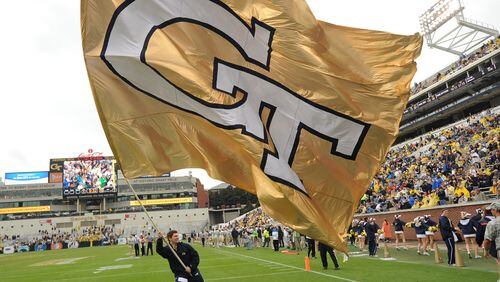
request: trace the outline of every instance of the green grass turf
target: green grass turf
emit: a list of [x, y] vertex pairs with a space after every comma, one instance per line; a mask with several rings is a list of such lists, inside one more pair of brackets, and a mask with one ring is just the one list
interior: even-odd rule
[[[370, 258], [366, 256], [353, 257], [346, 263], [340, 262], [342, 270], [336, 271], [332, 269], [323, 270], [320, 259], [311, 259], [311, 272], [304, 271], [304, 253], [294, 255], [275, 253], [270, 249], [261, 249], [247, 250], [243, 248], [203, 248], [199, 245], [194, 245], [200, 254], [201, 260], [200, 269], [206, 281], [373, 281], [497, 281], [497, 266], [493, 260], [478, 259], [471, 260], [463, 256], [466, 267], [462, 268], [449, 267], [445, 264], [434, 265], [434, 257], [418, 256], [414, 250], [402, 251], [391, 250], [391, 254], [397, 261], [384, 261], [378, 258]], [[173, 281], [173, 276], [168, 267], [167, 261], [156, 255], [132, 260], [129, 246], [112, 246], [61, 250], [36, 253], [24, 253], [8, 255], [0, 255], [0, 281], [133, 281]], [[98, 271], [103, 266], [124, 266], [126, 268]], [[65, 262], [66, 259], [78, 259], [69, 264], [55, 264]], [[338, 260], [342, 260], [341, 254]]]

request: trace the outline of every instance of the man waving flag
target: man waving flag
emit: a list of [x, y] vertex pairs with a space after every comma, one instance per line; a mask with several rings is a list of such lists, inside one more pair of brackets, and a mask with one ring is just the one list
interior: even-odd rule
[[342, 238], [357, 206], [398, 132], [399, 123], [408, 98], [410, 81], [416, 71], [415, 58], [419, 55], [422, 43], [420, 35], [405, 36], [333, 25], [316, 20], [304, 0], [126, 0], [82, 0], [81, 11], [83, 49], [94, 98], [109, 143], [126, 177], [131, 178], [147, 175], [159, 175], [182, 168], [204, 168], [213, 177], [257, 195], [264, 211], [274, 218], [296, 230], [344, 252], [348, 250]]

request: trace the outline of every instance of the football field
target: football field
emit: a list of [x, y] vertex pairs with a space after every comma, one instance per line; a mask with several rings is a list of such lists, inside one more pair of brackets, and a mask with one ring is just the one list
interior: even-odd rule
[[[342, 270], [335, 271], [329, 260], [330, 269], [323, 270], [320, 259], [311, 259], [311, 272], [304, 271], [304, 253], [296, 254], [275, 253], [270, 249], [261, 249], [247, 250], [243, 248], [204, 248], [195, 244], [201, 258], [200, 269], [206, 281], [371, 281], [497, 281], [496, 265], [492, 260], [478, 259], [471, 260], [463, 256], [466, 267], [461, 268], [449, 267], [445, 264], [434, 264], [434, 256], [417, 256], [415, 250], [401, 251], [390, 250], [393, 260], [386, 260], [379, 258], [370, 258], [364, 253], [353, 252], [349, 261], [342, 264], [342, 255], [338, 255]], [[168, 267], [167, 261], [157, 255], [135, 258], [128, 246], [113, 246], [111, 247], [98, 247], [49, 251], [36, 253], [23, 253], [8, 255], [0, 255], [0, 281], [153, 281], [173, 281], [173, 276]]]

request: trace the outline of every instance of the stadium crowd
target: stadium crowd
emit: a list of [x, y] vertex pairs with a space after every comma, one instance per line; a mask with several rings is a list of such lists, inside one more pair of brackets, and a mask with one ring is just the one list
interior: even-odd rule
[[434, 76], [428, 79], [418, 83], [415, 83], [411, 89], [411, 93], [415, 94], [425, 89], [438, 81], [443, 80], [448, 76], [469, 65], [479, 59], [500, 48], [500, 35], [497, 38], [489, 40], [488, 42], [484, 44], [475, 52], [473, 52], [468, 55], [461, 55], [459, 59], [443, 72], [439, 72]]
[[305, 237], [289, 228], [278, 223], [266, 214], [265, 214], [261, 208], [257, 208], [240, 217], [227, 223], [213, 226], [211, 230], [201, 234], [202, 244], [214, 247], [229, 246], [239, 247], [241, 246], [250, 249], [263, 247], [271, 248], [275, 251], [279, 251], [281, 247], [290, 250], [303, 250], [306, 245]]
[[392, 148], [366, 193], [361, 199], [358, 213], [370, 213], [406, 209], [415, 209], [455, 203], [461, 203], [472, 201], [487, 200], [484, 188], [496, 196], [498, 185], [498, 168], [500, 155], [498, 150], [499, 134], [499, 115], [490, 111], [470, 117], [461, 125], [421, 137], [417, 141]]
[[117, 244], [118, 239], [122, 234], [117, 233], [113, 227], [107, 226], [92, 226], [87, 228], [83, 228], [79, 230], [74, 229], [70, 232], [64, 232], [54, 226], [50, 231], [46, 230], [39, 230], [37, 234], [30, 236], [21, 235], [3, 236], [0, 245], [0, 252], [5, 247], [10, 246], [14, 247], [14, 252], [41, 251], [83, 247], [112, 245]]

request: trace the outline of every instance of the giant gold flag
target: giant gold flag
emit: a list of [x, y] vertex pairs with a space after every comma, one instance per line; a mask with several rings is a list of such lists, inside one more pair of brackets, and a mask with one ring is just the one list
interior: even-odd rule
[[132, 178], [145, 175], [158, 175], [186, 167], [206, 169], [211, 176], [256, 194], [265, 212], [290, 227], [345, 252], [346, 246], [342, 238], [357, 206], [397, 134], [400, 120], [409, 96], [409, 84], [416, 70], [415, 58], [420, 54], [422, 40], [420, 35], [406, 36], [334, 25], [316, 20], [304, 0], [135, 0], [81, 0], [82, 39], [86, 65], [97, 109], [109, 143], [126, 177]]

